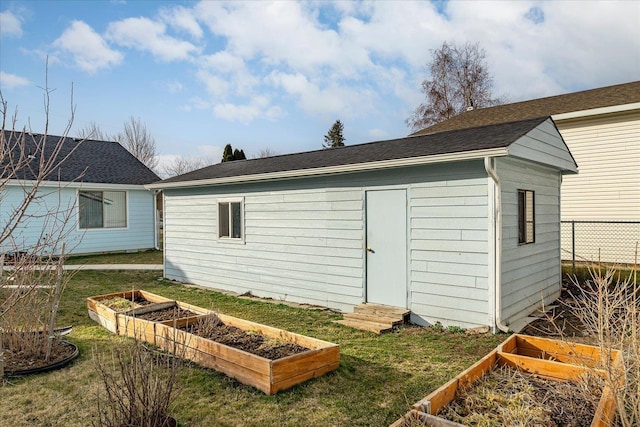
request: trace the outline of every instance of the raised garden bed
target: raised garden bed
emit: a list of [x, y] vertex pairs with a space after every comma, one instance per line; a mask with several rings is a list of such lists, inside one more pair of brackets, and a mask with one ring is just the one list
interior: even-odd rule
[[[464, 425], [450, 420], [450, 406], [459, 405], [463, 399], [458, 399], [481, 382], [483, 377], [491, 381], [491, 376], [510, 375], [516, 371], [517, 381], [539, 388], [547, 387], [544, 382], [552, 382], [550, 388], [554, 387], [553, 382], [574, 383], [561, 385], [569, 388], [589, 375], [604, 376], [604, 372], [595, 368], [603, 363], [599, 347], [569, 343], [557, 340], [514, 334], [475, 364], [414, 405], [412, 410], [392, 425], [393, 427], [414, 426], [460, 426]], [[586, 425], [602, 427], [610, 426], [615, 415], [615, 406], [610, 389], [604, 386], [600, 396], [596, 396], [596, 406]], [[617, 351], [611, 355], [611, 363], [618, 364], [621, 356]]]
[[[90, 317], [112, 332], [137, 338], [153, 344], [166, 351], [207, 367], [215, 369], [246, 384], [251, 385], [267, 394], [272, 394], [339, 368], [339, 345], [218, 313], [185, 303], [171, 300], [143, 291], [132, 291], [121, 293], [90, 297], [87, 302]], [[260, 335], [261, 344], [255, 349], [255, 345], [238, 345], [222, 338], [202, 333], [202, 325], [210, 325], [212, 318], [226, 328], [229, 334], [243, 332], [250, 337]], [[127, 310], [117, 311], [103, 303], [116, 297], [120, 297], [132, 301], [139, 297], [153, 303]], [[248, 350], [265, 349], [264, 343], [273, 345], [264, 353], [254, 354]], [[236, 335], [231, 340], [255, 343], [256, 339], [246, 339]], [[289, 351], [282, 352], [286, 347]]]

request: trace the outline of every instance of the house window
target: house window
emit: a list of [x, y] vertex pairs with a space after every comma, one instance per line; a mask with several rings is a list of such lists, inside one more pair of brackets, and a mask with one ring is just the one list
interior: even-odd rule
[[127, 227], [126, 201], [126, 192], [122, 191], [79, 191], [79, 228], [84, 229], [107, 228], [123, 228]]
[[222, 239], [243, 239], [244, 235], [243, 228], [243, 199], [231, 199], [229, 200], [220, 200], [218, 203], [218, 237]]
[[534, 192], [529, 190], [518, 190], [518, 234], [519, 244], [525, 244], [534, 243], [535, 239], [535, 217], [534, 196]]

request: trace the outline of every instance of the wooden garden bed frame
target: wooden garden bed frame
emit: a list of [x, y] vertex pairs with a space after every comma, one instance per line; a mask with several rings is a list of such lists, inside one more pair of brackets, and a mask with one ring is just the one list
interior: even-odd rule
[[[435, 416], [438, 412], [456, 398], [458, 390], [468, 388], [495, 366], [507, 366], [544, 378], [556, 381], [576, 381], [586, 372], [596, 372], [604, 376], [605, 372], [594, 367], [602, 364], [603, 356], [598, 347], [524, 335], [514, 334], [473, 365], [414, 405], [405, 417], [421, 421], [437, 427], [458, 426], [463, 425]], [[615, 415], [615, 405], [611, 389], [605, 386], [590, 427], [610, 427]], [[609, 363], [621, 366], [621, 353], [613, 350]], [[392, 427], [403, 426], [404, 417], [393, 423]]]
[[[89, 297], [87, 303], [90, 318], [112, 332], [146, 341], [166, 351], [192, 361], [200, 365], [217, 370], [245, 384], [253, 386], [269, 395], [339, 368], [339, 345], [249, 321], [218, 313], [178, 301], [171, 300], [145, 291], [130, 291], [125, 292]], [[274, 360], [267, 359], [193, 334], [179, 328], [196, 323], [200, 318], [214, 314], [224, 323], [252, 333], [260, 334], [268, 338], [299, 345], [310, 349], [301, 353]], [[197, 313], [193, 316], [161, 322], [148, 321], [134, 316], [176, 305], [193, 313]], [[136, 295], [154, 303], [123, 312], [117, 312], [99, 301], [116, 297], [120, 297], [132, 300]]]

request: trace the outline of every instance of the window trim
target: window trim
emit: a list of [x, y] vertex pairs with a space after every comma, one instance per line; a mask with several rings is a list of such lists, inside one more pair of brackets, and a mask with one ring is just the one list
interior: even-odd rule
[[[130, 218], [129, 217], [129, 191], [118, 189], [109, 189], [87, 188], [81, 188], [76, 191], [77, 211], [77, 217], [76, 226], [77, 230], [84, 232], [88, 232], [110, 230], [125, 230], [129, 229]], [[124, 210], [125, 226], [121, 227], [96, 227], [82, 228], [80, 218], [81, 213], [80, 202], [80, 192], [98, 192], [102, 193], [109, 192], [120, 192], [125, 194]], [[103, 212], [103, 225], [104, 223], [104, 210]], [[104, 201], [104, 194], [103, 199]]]
[[[535, 191], [531, 190], [519, 189], [517, 191], [517, 215], [518, 237], [518, 245], [521, 246], [535, 243], [536, 228], [535, 224], [536, 222], [535, 195]], [[531, 196], [531, 219], [527, 218], [528, 204], [527, 202], [529, 193]], [[531, 226], [531, 239], [528, 238], [529, 234], [529, 226]]]
[[[245, 244], [245, 220], [244, 197], [232, 197], [230, 198], [223, 198], [217, 199], [216, 206], [216, 232], [217, 240], [221, 242], [238, 243]], [[240, 204], [240, 229], [241, 237], [237, 238], [228, 236], [220, 236], [221, 229], [220, 224], [220, 214], [221, 204], [229, 204], [229, 225], [230, 235], [233, 228], [233, 216], [231, 210], [231, 204], [238, 203]]]

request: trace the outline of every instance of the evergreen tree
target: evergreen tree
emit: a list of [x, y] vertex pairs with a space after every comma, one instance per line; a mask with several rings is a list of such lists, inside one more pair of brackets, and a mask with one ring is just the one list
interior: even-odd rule
[[227, 144], [224, 149], [222, 159], [221, 161], [224, 162], [238, 160], [245, 160], [246, 156], [243, 150], [241, 149], [236, 149], [234, 150], [231, 145], [232, 144]]
[[233, 153], [233, 160], [245, 160], [246, 158], [246, 156], [243, 150], [241, 148], [240, 150], [236, 149], [235, 149]]
[[343, 129], [344, 127], [340, 120], [336, 120], [336, 121], [329, 130], [328, 134], [324, 136], [323, 148], [334, 148], [344, 146], [345, 139], [343, 135]]
[[233, 161], [234, 160], [234, 156], [233, 149], [231, 145], [232, 144], [227, 144], [224, 149], [221, 162]]

